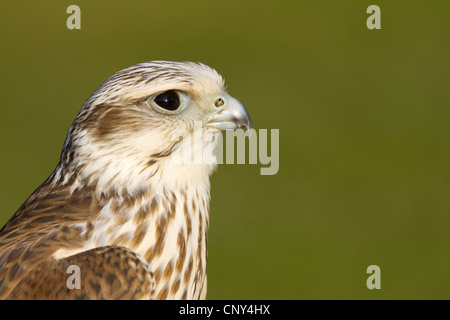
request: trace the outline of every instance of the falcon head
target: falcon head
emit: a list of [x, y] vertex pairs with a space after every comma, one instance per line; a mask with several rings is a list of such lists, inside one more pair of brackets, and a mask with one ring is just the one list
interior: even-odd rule
[[[187, 187], [203, 183], [209, 187], [209, 175], [217, 164], [213, 163], [192, 164], [172, 161], [175, 154], [187, 151], [213, 154], [220, 131], [228, 129], [251, 128], [251, 122], [248, 112], [242, 104], [226, 92], [223, 79], [215, 70], [201, 63], [183, 62], [153, 61], [136, 65], [117, 72], [102, 84], [87, 100], [69, 130], [58, 167], [54, 174], [60, 183], [74, 182], [74, 187], [86, 185], [94, 186], [97, 193], [106, 193], [110, 192], [136, 194], [149, 187], [153, 180], [153, 189], [162, 185], [168, 187]], [[194, 142], [193, 136], [197, 127], [201, 129], [202, 139], [200, 144]]]

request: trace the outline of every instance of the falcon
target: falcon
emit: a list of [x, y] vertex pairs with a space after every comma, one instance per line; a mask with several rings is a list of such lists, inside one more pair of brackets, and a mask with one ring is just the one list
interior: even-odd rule
[[[218, 161], [204, 161], [197, 163], [176, 161], [174, 155], [201, 151], [212, 154], [222, 130], [251, 129], [251, 120], [245, 107], [226, 92], [223, 78], [213, 69], [201, 63], [185, 62], [153, 61], [135, 65], [118, 72], [105, 81], [86, 101], [69, 129], [57, 168], [30, 196], [0, 231], [0, 299], [204, 299], [206, 295], [207, 233], [209, 224], [210, 176]], [[192, 139], [197, 125], [201, 129], [202, 139]], [[77, 287], [70, 286], [70, 277], [77, 275]], [[73, 273], [69, 270], [79, 270], [78, 274]]]

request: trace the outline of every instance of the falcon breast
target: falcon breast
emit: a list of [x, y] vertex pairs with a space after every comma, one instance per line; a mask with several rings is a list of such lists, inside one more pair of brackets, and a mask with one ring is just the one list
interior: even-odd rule
[[[207, 231], [209, 224], [210, 176], [216, 165], [214, 161], [196, 163], [175, 161], [175, 156], [182, 153], [199, 151], [213, 153], [221, 130], [245, 127], [252, 128], [250, 118], [244, 106], [226, 92], [223, 79], [216, 71], [200, 63], [155, 61], [135, 65], [120, 71], [109, 78], [86, 101], [70, 128], [62, 150], [60, 161], [53, 173], [25, 202], [0, 231], [0, 299], [195, 299], [206, 298]], [[79, 267], [78, 287], [72, 288], [68, 285], [70, 265]], [[199, 126], [202, 134], [200, 142], [192, 138]]]

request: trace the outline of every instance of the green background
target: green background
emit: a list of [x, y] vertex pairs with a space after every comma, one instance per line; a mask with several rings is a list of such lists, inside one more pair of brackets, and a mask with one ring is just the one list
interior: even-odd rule
[[[0, 25], [1, 44], [0, 111], [0, 225], [4, 224], [28, 196], [55, 169], [68, 128], [84, 102], [101, 83], [118, 70], [137, 63], [152, 60], [200, 61], [217, 69], [227, 80], [229, 92], [245, 104], [251, 115], [255, 129], [280, 129], [280, 170], [275, 176], [260, 176], [260, 165], [221, 165], [211, 178], [212, 192], [208, 269], [208, 299], [450, 299], [450, 36], [449, 1], [135, 1], [2, 1]], [[81, 6], [81, 30], [68, 30], [66, 9], [71, 3]], [[366, 7], [375, 3], [381, 7], [381, 30], [368, 30]], [[373, 264], [381, 267], [381, 290], [368, 290], [366, 268]]]

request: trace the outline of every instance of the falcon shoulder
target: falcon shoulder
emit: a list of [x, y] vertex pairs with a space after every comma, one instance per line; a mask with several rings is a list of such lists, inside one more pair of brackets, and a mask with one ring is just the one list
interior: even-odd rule
[[[88, 222], [97, 215], [99, 203], [89, 190], [78, 190], [73, 192], [63, 187], [54, 187], [46, 180], [28, 199], [0, 231], [0, 299], [139, 299], [150, 298], [154, 285], [153, 276], [146, 263], [130, 250], [119, 246], [111, 246], [101, 247], [79, 253], [57, 260], [53, 256], [57, 250], [80, 250], [89, 233], [73, 227], [74, 223]], [[81, 272], [80, 289], [68, 289], [67, 280], [71, 274], [67, 272], [67, 268], [72, 265], [78, 266]]]

